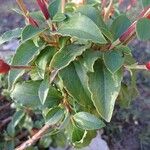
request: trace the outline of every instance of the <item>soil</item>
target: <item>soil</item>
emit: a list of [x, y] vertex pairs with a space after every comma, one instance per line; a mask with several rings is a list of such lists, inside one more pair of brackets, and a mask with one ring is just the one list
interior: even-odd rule
[[[111, 150], [149, 150], [150, 148], [150, 132], [148, 129], [150, 126], [150, 115], [149, 117], [150, 109], [150, 73], [146, 72], [140, 72], [139, 74], [138, 72], [137, 82], [138, 88], [140, 92], [140, 96], [130, 104], [132, 105], [127, 109], [123, 109], [118, 106], [116, 106], [116, 111], [112, 120], [110, 124], [109, 122], [107, 129], [106, 127], [104, 131], [103, 137], [107, 142]], [[9, 0], [0, 0], [1, 7], [0, 12], [0, 34], [1, 34], [8, 30], [18, 27], [22, 27], [24, 23], [23, 18], [14, 12], [9, 9], [17, 7], [15, 3], [15, 1]], [[150, 42], [140, 42], [136, 39], [129, 45], [132, 47], [134, 56], [141, 65], [149, 60], [150, 60]], [[9, 120], [14, 111], [10, 107], [10, 103], [5, 97], [1, 96], [0, 97], [0, 124], [1, 124], [5, 121], [6, 121], [5, 125], [9, 122]], [[27, 4], [30, 2], [30, 8], [34, 5], [34, 1], [28, 1], [26, 0]], [[0, 125], [0, 132], [6, 128], [6, 126], [2, 126], [2, 128]]]

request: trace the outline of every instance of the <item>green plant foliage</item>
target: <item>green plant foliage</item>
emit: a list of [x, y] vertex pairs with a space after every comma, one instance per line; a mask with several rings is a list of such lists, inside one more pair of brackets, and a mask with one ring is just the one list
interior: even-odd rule
[[[6, 146], [1, 149], [14, 149], [20, 141], [16, 136], [23, 130], [27, 131], [29, 135], [37, 129], [40, 133], [42, 138], [34, 146], [28, 149], [43, 149], [51, 146], [55, 147], [59, 145], [64, 146], [69, 144], [77, 148], [81, 148], [88, 145], [96, 135], [96, 131], [101, 129], [105, 126], [105, 122], [110, 122], [112, 117], [117, 97], [120, 105], [124, 107], [128, 106], [133, 98], [137, 95], [137, 92], [133, 69], [141, 68], [144, 69], [146, 68], [138, 65], [132, 55], [131, 50], [128, 46], [128, 42], [136, 36], [141, 40], [150, 40], [150, 22], [148, 14], [146, 14], [147, 18], [142, 18], [143, 13], [131, 27], [131, 22], [125, 14], [120, 14], [119, 11], [120, 10], [108, 13], [106, 7], [104, 11], [99, 0], [88, 0], [83, 4], [76, 4], [69, 1], [63, 6], [62, 0], [52, 0], [49, 5], [44, 5], [44, 12], [42, 4], [41, 11], [35, 11], [31, 13], [27, 13], [21, 12], [24, 16], [26, 20], [26, 26], [22, 29], [14, 29], [3, 34], [0, 38], [0, 45], [14, 38], [20, 38], [20, 45], [17, 49], [12, 59], [8, 76], [8, 88], [12, 100], [12, 104], [16, 111], [7, 127], [6, 137]], [[125, 84], [123, 80], [124, 71], [129, 70], [131, 74], [131, 84]], [[46, 125], [48, 128], [43, 134], [41, 131]], [[143, 1], [144, 7], [148, 5], [149, 1]], [[45, 21], [45, 15], [51, 16]], [[1, 59], [2, 65], [6, 64]], [[0, 69], [4, 69], [1, 65]], [[118, 6], [116, 4], [114, 8]]]
[[149, 29], [150, 25], [150, 20], [145, 18], [140, 19], [137, 23], [136, 28], [137, 37], [141, 40], [146, 41], [146, 40], [150, 40], [150, 30], [146, 30]]
[[13, 39], [14, 38], [19, 38], [21, 36], [22, 28], [17, 28], [15, 29], [14, 29], [10, 31], [5, 32], [5, 33], [0, 36], [0, 45], [4, 43]]
[[93, 130], [100, 129], [106, 125], [99, 119], [95, 116], [89, 113], [85, 112], [78, 112], [80, 113], [76, 113], [73, 117], [74, 120], [78, 127], [84, 130]]
[[142, 0], [143, 7], [145, 7], [150, 6], [150, 1], [148, 0]]
[[[67, 21], [62, 24], [58, 30], [58, 34], [60, 34], [64, 36], [70, 36], [75, 37], [79, 39], [82, 39], [91, 41], [95, 43], [98, 43], [103, 44], [107, 43], [107, 42], [98, 26], [89, 18], [85, 16], [80, 14], [77, 14], [73, 16]], [[92, 31], [90, 30], [93, 29]], [[83, 25], [84, 23], [84, 27]]]
[[106, 68], [101, 60], [99, 60], [95, 63], [94, 68], [94, 72], [89, 74], [89, 88], [91, 92], [92, 100], [98, 112], [101, 116], [103, 118], [108, 122], [110, 122], [112, 115], [115, 103], [115, 101], [119, 93], [121, 85], [122, 75], [121, 71], [120, 70], [117, 72], [113, 74]]

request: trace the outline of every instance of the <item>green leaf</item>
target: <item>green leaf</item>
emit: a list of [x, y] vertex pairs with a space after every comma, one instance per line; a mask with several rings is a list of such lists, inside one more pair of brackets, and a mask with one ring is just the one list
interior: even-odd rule
[[53, 17], [57, 14], [55, 13], [59, 13], [61, 9], [61, 0], [53, 0], [50, 4], [48, 8], [49, 11], [53, 19]]
[[119, 96], [119, 101], [118, 101], [120, 106], [124, 108], [126, 108], [130, 106], [131, 101], [132, 101], [139, 95], [138, 91], [136, 87], [132, 85], [127, 85], [123, 83], [122, 82], [121, 89]]
[[112, 115], [115, 103], [115, 101], [119, 93], [121, 85], [122, 77], [122, 73], [123, 72], [119, 71], [113, 74], [108, 70], [107, 69], [101, 60], [97, 60], [94, 66], [95, 73], [89, 73], [89, 88], [91, 92], [94, 105], [95, 106], [97, 111], [101, 116], [103, 118], [108, 122], [111, 120]]
[[42, 24], [45, 22], [45, 19], [41, 11], [33, 11], [35, 12], [31, 12], [29, 13], [31, 17], [35, 19], [38, 23], [39, 24], [41, 25]]
[[90, 93], [88, 89], [88, 77], [86, 73], [87, 73], [84, 67], [78, 62], [76, 62], [71, 64], [64, 69], [59, 72], [59, 76], [62, 80], [65, 88], [72, 97], [74, 97], [77, 102], [85, 107], [91, 107], [92, 103]]
[[78, 7], [76, 11], [76, 12], [81, 13], [81, 14], [86, 16], [90, 18], [99, 28], [107, 28], [107, 27], [102, 18], [98, 10], [92, 6], [88, 5], [84, 5], [79, 7]]
[[14, 38], [19, 38], [21, 36], [22, 28], [17, 28], [6, 32], [0, 36], [0, 45], [4, 43], [13, 39]]
[[81, 55], [89, 46], [89, 45], [84, 46], [80, 45], [75, 45], [71, 44], [73, 45], [68, 45], [64, 47], [57, 52], [52, 59], [50, 64], [50, 68], [54, 68], [55, 69], [60, 70], [64, 68], [70, 64], [70, 63], [76, 59], [76, 57]]
[[73, 117], [74, 120], [78, 127], [85, 130], [94, 130], [103, 128], [105, 125], [100, 119], [93, 115], [87, 112], [78, 112], [80, 113], [76, 113]]
[[53, 87], [51, 86], [49, 87], [49, 91], [44, 107], [41, 103], [38, 94], [39, 87], [41, 83], [40, 81], [29, 81], [27, 82], [19, 83], [15, 85], [14, 89], [11, 94], [11, 98], [16, 102], [21, 105], [32, 109], [43, 109], [41, 108], [46, 107], [50, 108], [54, 106], [57, 106], [62, 98], [61, 94]]
[[49, 85], [49, 79], [47, 78], [45, 78], [41, 83], [38, 91], [39, 97], [42, 104], [44, 104], [46, 100], [48, 95], [50, 83]]
[[77, 8], [76, 12], [82, 13], [81, 14], [86, 16], [90, 18], [99, 28], [102, 33], [109, 39], [110, 39], [111, 42], [113, 38], [111, 33], [106, 25], [103, 20], [102, 17], [99, 12], [96, 8], [90, 5], [83, 5], [85, 6], [81, 6]]
[[97, 133], [95, 130], [89, 130], [84, 132], [87, 134], [81, 139], [81, 141], [73, 143], [75, 148], [80, 149], [85, 148], [83, 147], [89, 146], [90, 142], [91, 144], [92, 139], [96, 137]]
[[143, 7], [145, 7], [150, 6], [150, 1], [148, 0], [142, 0]]
[[140, 40], [147, 41], [145, 40], [150, 40], [150, 20], [146, 18], [143, 18], [139, 20], [138, 21], [136, 25], [136, 30], [137, 36]]
[[56, 22], [61, 22], [65, 20], [66, 18], [66, 16], [62, 13], [57, 13], [53, 18], [53, 20], [51, 21]]
[[34, 27], [30, 25], [29, 25], [25, 27], [22, 32], [22, 36], [21, 37], [23, 42], [27, 41], [28, 40], [33, 38], [46, 30], [47, 29], [43, 28]]
[[114, 40], [115, 40], [121, 36], [122, 34], [123, 33], [124, 33], [127, 28], [131, 25], [131, 21], [126, 17], [128, 16], [122, 15], [121, 15], [117, 17], [113, 22], [111, 26], [111, 32], [112, 32], [114, 36]]
[[103, 56], [104, 62], [108, 70], [112, 73], [114, 73], [118, 71], [122, 66], [124, 62], [124, 58], [123, 54], [119, 48], [119, 50], [115, 49], [112, 50], [112, 51], [104, 53], [104, 58]]
[[48, 66], [53, 56], [56, 52], [56, 49], [53, 47], [48, 46], [46, 47], [42, 50], [38, 56], [35, 61], [35, 63], [38, 68], [38, 72], [40, 76], [40, 77], [44, 79], [45, 74], [46, 70], [46, 69]]
[[106, 39], [105, 39], [100, 30], [98, 26], [89, 18], [85, 16], [80, 14], [75, 14], [77, 15], [72, 16], [69, 20], [63, 23], [62, 24], [58, 30], [58, 34], [60, 34], [64, 36], [69, 36], [73, 37], [72, 36], [77, 38], [80, 39], [88, 40], [94, 42], [94, 43], [105, 44], [107, 43]]
[[96, 60], [102, 57], [102, 53], [99, 51], [95, 51], [91, 49], [86, 50], [83, 54], [83, 58], [82, 61], [83, 65], [87, 68], [88, 71], [93, 72], [94, 72], [94, 71], [93, 67]]
[[74, 146], [78, 143], [82, 143], [87, 133], [87, 131], [81, 129], [75, 126], [73, 126], [72, 137], [72, 141]]
[[24, 112], [21, 110], [20, 110], [16, 112], [15, 113], [13, 116], [12, 122], [14, 127], [16, 127], [24, 116], [25, 116], [25, 112]]
[[50, 109], [51, 110], [47, 113], [46, 118], [46, 124], [53, 125], [54, 125], [60, 121], [64, 116], [64, 110], [59, 107], [54, 108]]
[[[17, 50], [16, 53], [13, 58], [12, 61], [11, 65], [26, 65], [24, 66], [28, 65], [29, 62], [33, 59], [34, 55], [36, 55], [42, 47], [42, 44], [40, 44], [40, 48], [35, 46], [33, 42], [34, 41], [28, 40], [30, 41], [26, 41], [26, 42], [21, 44]], [[23, 70], [19, 69], [15, 70], [12, 70], [9, 72], [8, 79], [9, 88], [13, 87], [12, 86], [16, 81], [24, 72]]]

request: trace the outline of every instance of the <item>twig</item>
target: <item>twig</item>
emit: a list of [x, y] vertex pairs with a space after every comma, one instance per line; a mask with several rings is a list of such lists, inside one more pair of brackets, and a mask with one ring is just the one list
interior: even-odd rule
[[65, 8], [66, 0], [60, 0], [62, 1], [61, 6], [61, 12], [64, 13], [65, 12]]
[[6, 104], [1, 107], [0, 108], [0, 112], [9, 108], [11, 103], [8, 103]]
[[29, 147], [31, 146], [41, 138], [50, 128], [54, 128], [55, 126], [56, 125], [51, 125], [47, 124], [45, 125], [31, 138], [19, 146], [20, 147], [15, 148], [15, 150], [24, 150]]
[[109, 18], [109, 16], [113, 13], [114, 9], [113, 4], [113, 0], [110, 0], [110, 2], [107, 8], [106, 6], [104, 9], [104, 21], [106, 22]]
[[126, 43], [127, 42], [128, 44], [129, 40], [129, 39], [133, 39], [135, 32], [136, 24], [139, 19], [144, 18], [149, 18], [150, 16], [150, 7], [149, 7], [144, 10], [142, 12], [139, 16], [136, 21], [134, 21], [131, 25], [118, 39], [112, 43], [109, 49], [110, 50], [111, 50], [118, 45], [122, 43]]
[[0, 131], [1, 129], [2, 128], [8, 123], [12, 120], [12, 117], [9, 117], [5, 119], [0, 123]]

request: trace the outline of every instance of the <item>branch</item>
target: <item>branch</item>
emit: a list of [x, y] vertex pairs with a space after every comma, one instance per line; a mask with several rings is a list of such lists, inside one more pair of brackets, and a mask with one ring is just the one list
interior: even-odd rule
[[127, 43], [131, 40], [132, 40], [136, 32], [136, 24], [139, 19], [144, 18], [148, 18], [149, 20], [150, 16], [150, 7], [147, 7], [147, 8], [142, 11], [142, 12], [139, 16], [137, 20], [133, 22], [130, 26], [117, 40], [113, 42], [109, 49], [110, 50], [111, 50], [118, 45], [122, 43], [125, 44], [123, 43]]
[[24, 150], [29, 147], [31, 146], [41, 138], [50, 128], [54, 128], [56, 126], [54, 125], [49, 125], [47, 124], [43, 126], [33, 137], [26, 141], [18, 147], [14, 149], [17, 150]]
[[108, 7], [103, 8], [104, 10], [104, 15], [103, 13], [104, 17], [104, 22], [106, 22], [110, 17], [113, 13], [114, 11], [113, 0], [110, 0], [110, 2], [108, 6]]
[[5, 119], [1, 122], [0, 123], [0, 130], [13, 119], [11, 118], [13, 117], [9, 117]]

